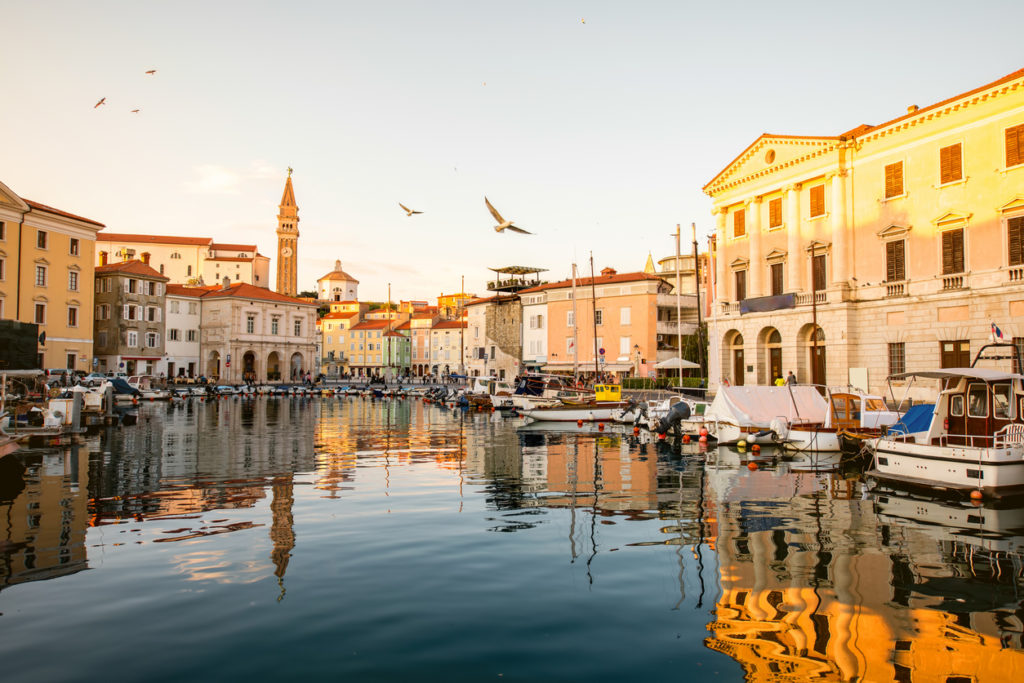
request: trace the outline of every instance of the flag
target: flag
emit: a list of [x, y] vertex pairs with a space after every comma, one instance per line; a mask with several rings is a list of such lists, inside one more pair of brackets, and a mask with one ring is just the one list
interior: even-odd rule
[[991, 332], [993, 339], [1003, 340], [1003, 334], [999, 327], [993, 322], [991, 324]]

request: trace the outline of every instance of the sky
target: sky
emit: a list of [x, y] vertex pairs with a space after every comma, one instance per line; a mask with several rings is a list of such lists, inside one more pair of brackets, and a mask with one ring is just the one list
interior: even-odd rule
[[[460, 289], [484, 295], [490, 267], [521, 265], [547, 268], [550, 281], [567, 277], [575, 260], [583, 273], [611, 266], [621, 272], [641, 270], [650, 252], [656, 260], [675, 253], [674, 227], [695, 225], [702, 246], [715, 224], [703, 186], [761, 133], [835, 135], [863, 123], [875, 124], [992, 81], [1024, 66], [1019, 34], [1024, 2], [747, 2], [405, 1], [53, 1], [0, 0], [0, 180], [20, 196], [105, 223], [108, 231], [212, 237], [219, 242], [254, 243], [276, 263], [276, 216], [289, 166], [299, 207], [299, 290], [309, 289], [339, 261], [360, 283], [360, 299], [383, 301], [391, 284], [392, 299], [428, 299]], [[484, 196], [505, 216], [533, 234], [495, 233]], [[408, 218], [398, 202], [424, 213]]]

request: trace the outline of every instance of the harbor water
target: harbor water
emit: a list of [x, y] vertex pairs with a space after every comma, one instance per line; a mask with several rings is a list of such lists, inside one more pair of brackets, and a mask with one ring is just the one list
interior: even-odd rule
[[0, 473], [0, 656], [6, 681], [129, 681], [428, 680], [461, 681], [782, 680], [949, 681], [1024, 680], [1024, 511], [1019, 504], [994, 506], [875, 489], [811, 456], [789, 459], [767, 449], [758, 454], [655, 440], [648, 434], [563, 424], [547, 430], [494, 412], [451, 410], [414, 399], [258, 397], [141, 405], [138, 425], [108, 430], [73, 448], [19, 451]]

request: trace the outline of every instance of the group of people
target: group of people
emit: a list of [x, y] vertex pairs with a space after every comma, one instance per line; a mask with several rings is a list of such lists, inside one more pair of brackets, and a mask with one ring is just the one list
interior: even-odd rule
[[793, 385], [797, 384], [796, 376], [794, 374], [792, 370], [790, 370], [784, 379], [781, 375], [775, 379], [774, 384], [777, 386]]

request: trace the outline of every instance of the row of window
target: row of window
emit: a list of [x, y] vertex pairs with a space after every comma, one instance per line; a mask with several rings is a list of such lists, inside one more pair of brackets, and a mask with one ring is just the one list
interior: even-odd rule
[[[126, 331], [124, 347], [129, 348], [158, 348], [160, 345], [160, 337], [159, 333], [153, 332], [148, 332], [143, 335], [144, 345], [140, 347], [139, 341], [140, 337], [138, 332], [133, 330]], [[107, 331], [103, 330], [97, 332], [96, 342], [98, 347], [107, 347], [109, 338]]]
[[[957, 143], [939, 149], [938, 169], [939, 185], [945, 185], [963, 180], [963, 143]], [[1024, 124], [1005, 129], [1005, 166], [1008, 168], [1024, 164]], [[904, 161], [898, 161], [884, 166], [884, 199], [891, 199], [903, 196], [906, 192], [905, 182]], [[825, 184], [819, 184], [809, 188], [809, 218], [817, 218], [825, 215]], [[782, 227], [782, 197], [777, 197], [770, 200], [768, 204], [769, 229]], [[733, 237], [741, 237], [745, 235], [745, 209], [739, 209], [733, 212]]]
[[[619, 336], [619, 356], [630, 356], [633, 352], [631, 336]], [[575, 346], [573, 337], [565, 337], [566, 347], [566, 353], [571, 355], [574, 351]], [[596, 337], [596, 345], [599, 350], [604, 348], [603, 337]], [[538, 342], [536, 350], [531, 350], [531, 353], [537, 353], [543, 350], [542, 345]]]
[[[256, 324], [256, 314], [248, 314], [246, 318], [246, 333], [251, 334], [255, 334]], [[281, 319], [278, 315], [271, 317], [271, 334], [276, 335], [280, 334], [280, 325]], [[293, 332], [295, 336], [302, 336], [302, 319], [297, 319], [293, 321]]]
[[[624, 306], [619, 309], [620, 317], [619, 325], [631, 325], [631, 307]], [[595, 325], [604, 325], [604, 309], [595, 309]], [[575, 327], [574, 311], [567, 311], [567, 327]], [[541, 319], [538, 329], [543, 327]], [[536, 316], [540, 318], [543, 316]]]
[[[46, 230], [36, 229], [36, 248], [44, 250], [48, 250], [50, 241], [49, 234]], [[69, 255], [76, 256], [80, 256], [80, 240], [77, 238], [69, 238], [68, 250]], [[6, 241], [6, 224], [0, 220], [0, 241]]]
[[[939, 342], [940, 368], [957, 368], [970, 367], [971, 363], [970, 340], [944, 340]], [[906, 357], [906, 342], [901, 342], [888, 343], [888, 367], [890, 375], [899, 374], [907, 372]], [[1024, 337], [1013, 337], [1012, 342], [1017, 348], [1019, 354], [1024, 358]], [[1020, 372], [1016, 357], [1013, 360], [1013, 372]]]
[[[181, 341], [182, 337], [181, 330], [174, 328], [169, 328], [167, 331], [167, 341]], [[186, 342], [196, 342], [198, 339], [198, 331], [194, 329], [185, 330]]]

